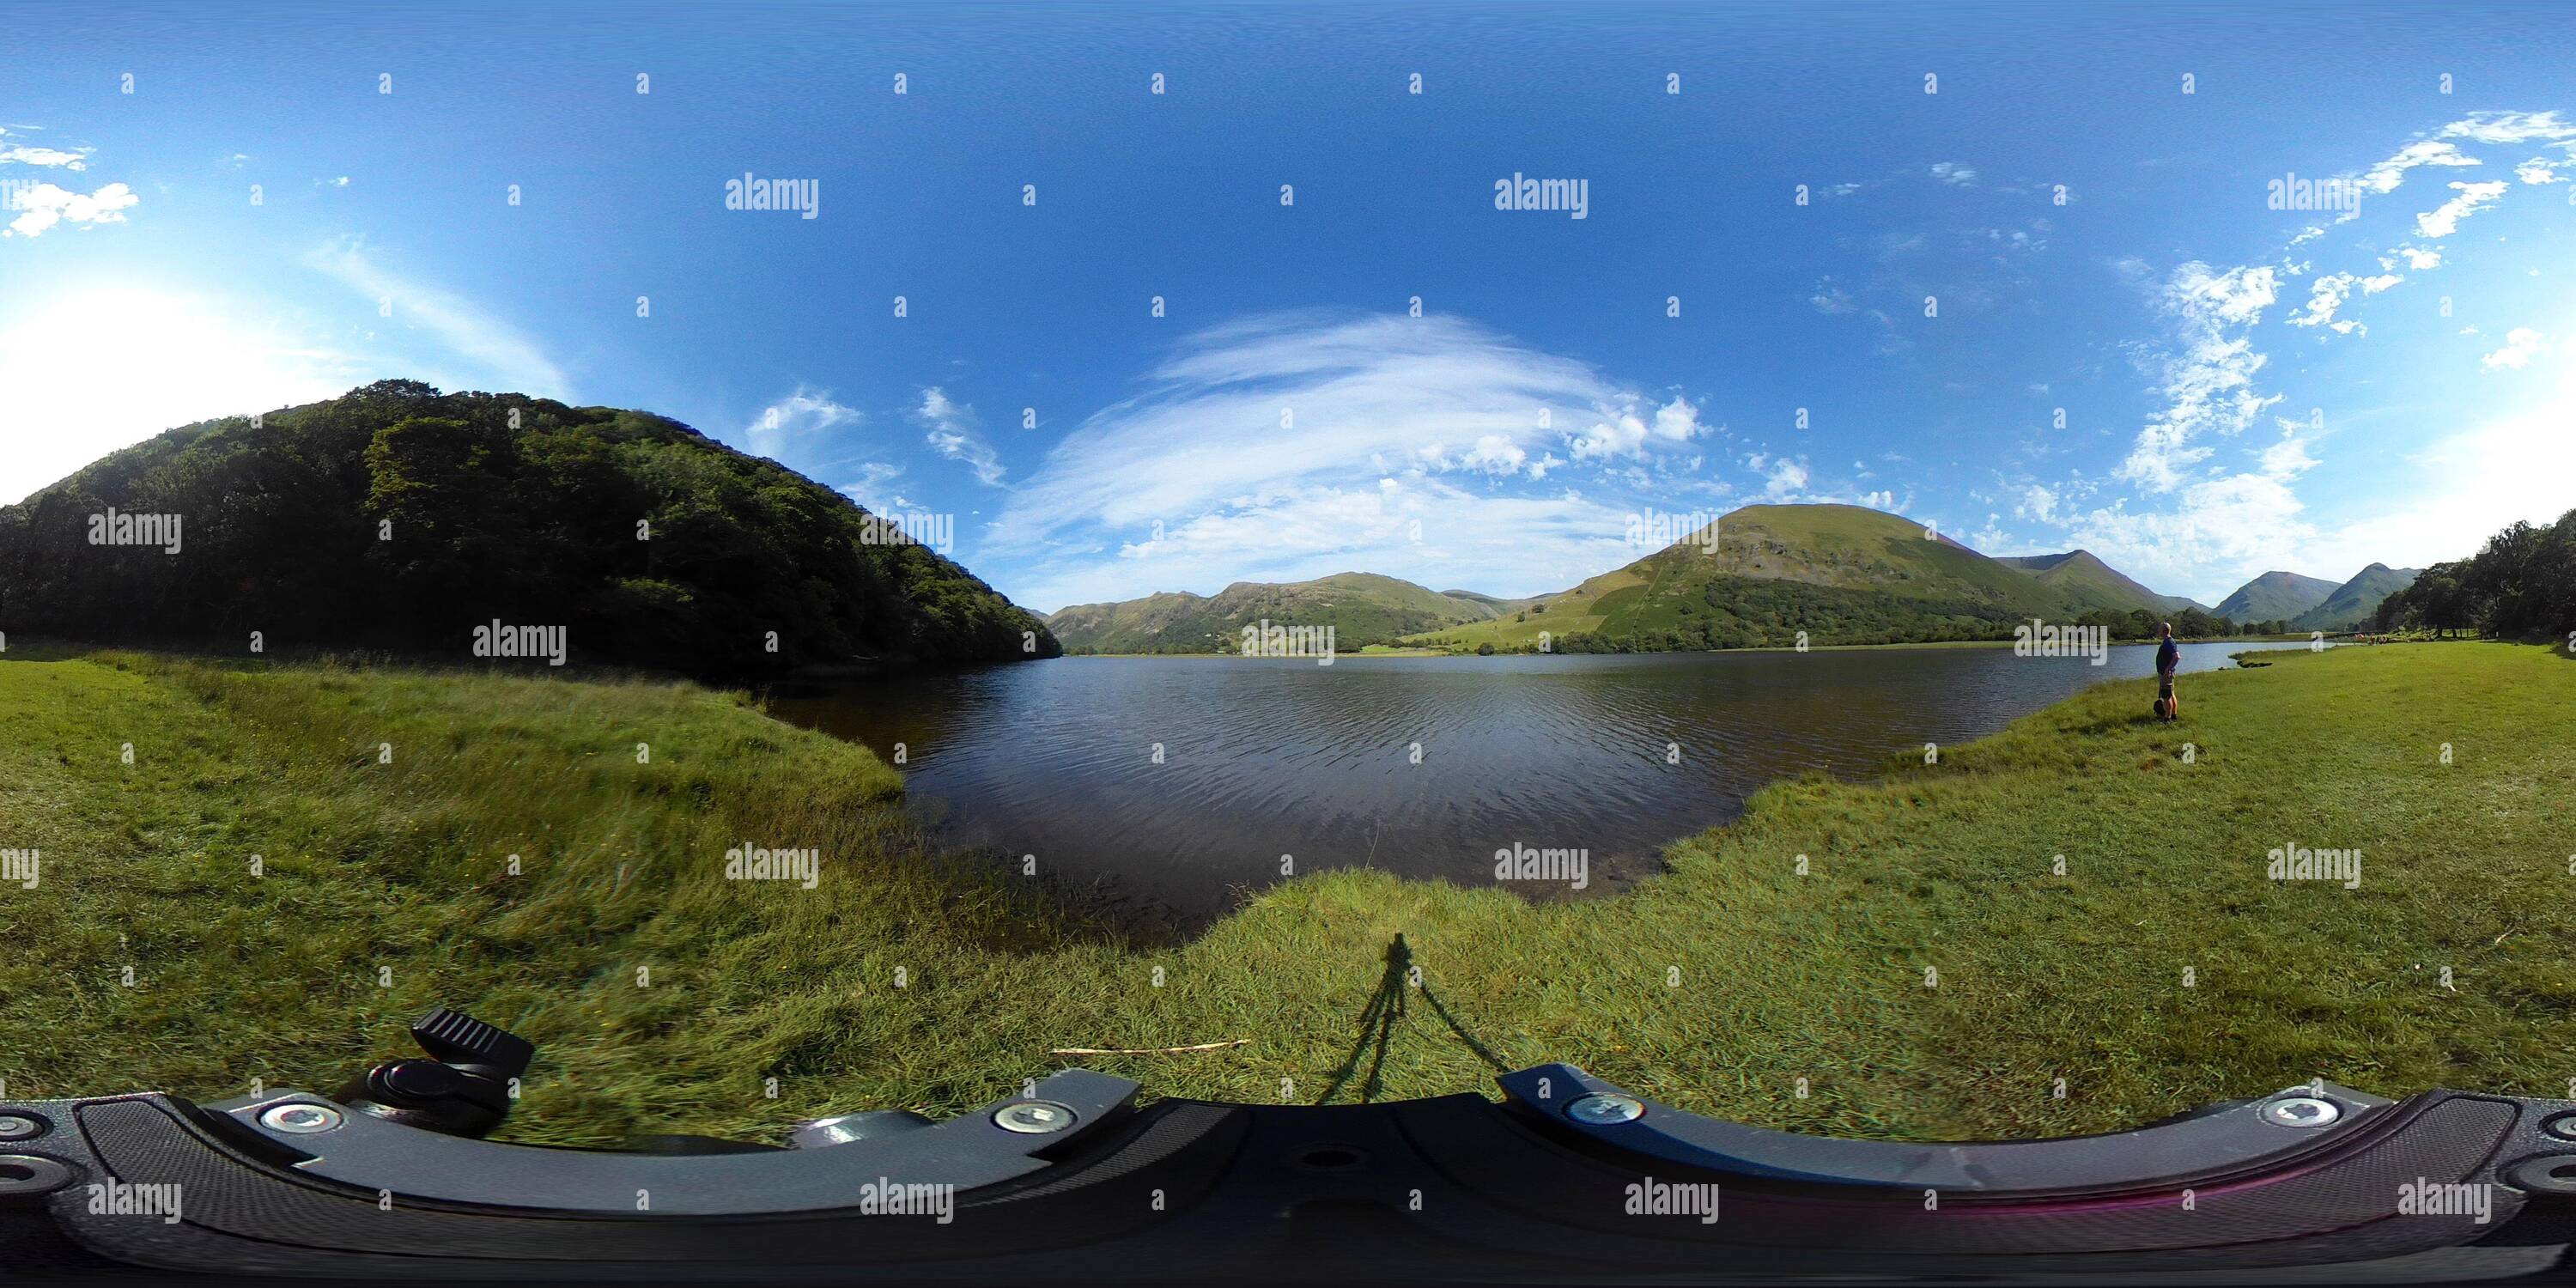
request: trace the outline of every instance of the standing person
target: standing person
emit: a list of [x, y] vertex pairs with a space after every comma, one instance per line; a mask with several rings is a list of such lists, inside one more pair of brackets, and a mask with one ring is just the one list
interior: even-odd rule
[[2165, 622], [2160, 627], [2161, 640], [2156, 657], [2156, 667], [2159, 683], [2159, 692], [2156, 708], [2161, 719], [2170, 722], [2178, 718], [2178, 701], [2175, 690], [2175, 680], [2180, 658], [2179, 645], [2174, 638], [2171, 622]]

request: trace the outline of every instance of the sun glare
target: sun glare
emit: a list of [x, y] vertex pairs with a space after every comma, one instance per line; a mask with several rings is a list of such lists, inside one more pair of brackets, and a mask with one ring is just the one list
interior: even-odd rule
[[0, 411], [0, 504], [11, 503], [110, 452], [168, 428], [221, 414], [254, 412], [329, 396], [348, 388], [357, 378], [345, 358], [287, 341], [275, 323], [245, 319], [203, 299], [135, 287], [100, 287], [30, 306], [0, 326]]

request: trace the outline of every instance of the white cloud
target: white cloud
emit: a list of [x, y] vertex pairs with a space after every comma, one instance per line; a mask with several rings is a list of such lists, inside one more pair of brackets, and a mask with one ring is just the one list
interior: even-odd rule
[[339, 177], [318, 179], [314, 181], [316, 187], [339, 188], [349, 187], [352, 181], [350, 177], [344, 175]]
[[1977, 180], [1978, 171], [1968, 166], [1950, 162], [1934, 163], [1930, 168], [1931, 175], [1944, 183], [1956, 186], [1973, 186]]
[[58, 167], [76, 171], [84, 170], [88, 150], [66, 151], [35, 145], [14, 145], [0, 149], [0, 164], [23, 164], [44, 167]]
[[2423, 166], [2460, 167], [2479, 165], [2479, 161], [2464, 154], [2454, 144], [2437, 139], [2412, 141], [2391, 157], [2372, 166], [2364, 176], [2365, 186], [2382, 194], [2392, 192], [2400, 186], [2407, 171]]
[[[406, 278], [375, 263], [360, 239], [346, 238], [315, 250], [305, 257], [305, 264], [341, 283], [380, 309], [390, 301], [394, 324], [420, 326], [445, 348], [474, 365], [474, 375], [495, 381], [494, 390], [520, 392], [559, 400], [569, 398], [569, 382], [532, 337], [451, 292]], [[452, 377], [440, 383], [458, 384]]]
[[2301, 433], [2304, 427], [2297, 422], [2276, 418], [2276, 422], [2282, 431], [2282, 437], [2259, 454], [2260, 474], [2269, 479], [2287, 482], [2312, 469], [2319, 463], [2307, 450], [2315, 438]]
[[2025, 487], [2021, 500], [2015, 504], [2015, 518], [2045, 523], [2057, 521], [2058, 516], [2059, 497], [2056, 491], [2046, 486], [2034, 483]]
[[1775, 500], [1786, 500], [1799, 494], [1808, 485], [1810, 474], [1805, 459], [1801, 457], [1795, 460], [1783, 459], [1775, 462], [1768, 474], [1765, 486], [1766, 495]]
[[2288, 325], [2307, 326], [2323, 325], [2340, 334], [2366, 334], [2366, 327], [2357, 321], [2336, 319], [2336, 313], [2357, 285], [2364, 295], [2380, 293], [2404, 279], [2390, 273], [2366, 278], [2349, 273], [2323, 275], [2311, 281], [2311, 297], [2303, 311], [2283, 319]]
[[2482, 360], [2482, 368], [2492, 370], [2500, 367], [2518, 370], [2525, 368], [2534, 356], [2547, 352], [2551, 348], [2548, 340], [2539, 332], [2530, 328], [2514, 328], [2508, 332], [2505, 346], [2484, 356]]
[[1474, 449], [1462, 461], [1465, 467], [1495, 474], [1510, 474], [1518, 471], [1527, 459], [1526, 451], [1503, 435], [1481, 435]]
[[856, 423], [864, 418], [862, 413], [833, 400], [828, 391], [819, 391], [800, 384], [794, 392], [774, 403], [755, 416], [746, 431], [755, 435], [763, 433], [798, 434], [830, 429], [840, 425]]
[[[1105, 541], [1126, 546], [1123, 568], [1092, 570], [1069, 558], [1035, 569], [1023, 603], [1067, 602], [1183, 588], [1210, 592], [1237, 577], [1292, 578], [1361, 567], [1432, 584], [1551, 591], [1623, 562], [1624, 517], [1647, 499], [1676, 512], [1675, 495], [1707, 495], [1713, 483], [1688, 473], [1694, 445], [1711, 432], [1689, 397], [1618, 383], [1584, 362], [1538, 351], [1462, 319], [1304, 312], [1250, 317], [1191, 335], [1149, 375], [1144, 393], [1094, 414], [1062, 439], [1010, 498], [985, 539], [989, 546], [1046, 555]], [[1591, 497], [1562, 481], [1572, 471], [1638, 499], [1629, 505]], [[1515, 496], [1543, 478], [1554, 494]], [[1209, 551], [1242, 549], [1240, 568]]]
[[[86, 169], [86, 159], [94, 150], [89, 148], [61, 149], [29, 143], [0, 143], [0, 165], [17, 164], [82, 171]], [[9, 128], [0, 126], [0, 139], [4, 139], [14, 132]], [[22, 130], [34, 127], [17, 127]]]
[[2207, 432], [2239, 433], [2281, 396], [2263, 397], [2254, 391], [2253, 379], [2266, 363], [2244, 333], [2276, 299], [2279, 281], [2271, 267], [2240, 267], [2220, 273], [2195, 260], [2178, 268], [2157, 296], [2157, 303], [2176, 333], [2175, 345], [2157, 361], [2158, 389], [2167, 406], [2141, 430], [2131, 453], [2117, 473], [2155, 492], [2171, 491], [2182, 484], [2184, 472], [2208, 457], [2212, 449], [2194, 443]]
[[2557, 110], [2534, 113], [2503, 111], [2475, 112], [2465, 119], [2445, 126], [2441, 132], [2444, 137], [2464, 137], [2480, 143], [2504, 144], [2541, 140], [2576, 139], [2576, 126], [2562, 120]]
[[125, 223], [123, 211], [138, 204], [139, 199], [123, 182], [108, 184], [87, 195], [46, 182], [14, 189], [7, 207], [19, 212], [0, 236], [36, 237], [60, 223], [85, 225]]
[[2555, 172], [2555, 163], [2545, 158], [2534, 158], [2518, 164], [2515, 172], [2518, 179], [2524, 184], [2537, 186], [2565, 180]]
[[2401, 245], [2393, 249], [2395, 254], [2403, 258], [2410, 270], [2423, 271], [2434, 269], [2441, 264], [2443, 251], [2437, 247], [2420, 248], [2409, 245]]
[[743, 430], [753, 452], [799, 468], [816, 460], [814, 436], [844, 425], [855, 425], [864, 419], [861, 412], [834, 401], [829, 392], [800, 384], [794, 391], [755, 414]]
[[2509, 186], [2505, 180], [2476, 183], [2453, 182], [2448, 186], [2461, 194], [2434, 210], [2417, 215], [2417, 224], [2420, 234], [2428, 238], [2440, 238], [2450, 235], [2462, 219], [2499, 199]]
[[836, 489], [863, 507], [875, 513], [884, 514], [907, 506], [906, 499], [898, 495], [889, 500], [881, 495], [883, 486], [904, 474], [904, 466], [883, 462], [864, 462], [859, 465], [859, 478], [853, 482], [841, 485]]
[[1831, 277], [1820, 281], [1809, 302], [1821, 312], [1833, 315], [1854, 313], [1856, 307], [1849, 293], [1833, 283]]
[[925, 441], [943, 456], [967, 464], [981, 484], [998, 487], [1005, 473], [994, 449], [981, 436], [972, 406], [952, 402], [939, 387], [925, 387], [922, 392], [922, 401], [911, 413], [915, 421], [927, 429]]

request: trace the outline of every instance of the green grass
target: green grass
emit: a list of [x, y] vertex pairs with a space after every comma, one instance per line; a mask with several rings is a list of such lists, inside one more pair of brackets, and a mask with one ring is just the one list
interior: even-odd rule
[[[1562, 1058], [1672, 1104], [1779, 1128], [1945, 1139], [2100, 1131], [2319, 1075], [2389, 1095], [2444, 1084], [2564, 1096], [2576, 1003], [2576, 665], [2540, 647], [2457, 643], [2276, 654], [2265, 669], [2186, 677], [2184, 724], [2149, 722], [2143, 684], [2110, 685], [1869, 783], [1795, 781], [1759, 793], [1741, 821], [1674, 846], [1671, 872], [1618, 899], [1532, 906], [1504, 893], [1340, 871], [1273, 888], [1187, 945], [1134, 945], [1043, 900], [1030, 882], [941, 862], [899, 820], [896, 776], [861, 748], [771, 722], [739, 698], [682, 686], [10, 650], [0, 669], [0, 848], [42, 848], [40, 888], [0, 887], [0, 1075], [14, 1097], [163, 1088], [205, 1099], [281, 1083], [328, 1091], [367, 1060], [402, 1053], [401, 1022], [432, 1003], [458, 1005], [537, 1040], [543, 1053], [509, 1134], [525, 1140], [605, 1144], [637, 1130], [772, 1136], [793, 1118], [879, 1106], [954, 1113], [1070, 1062], [1047, 1051], [1254, 1039], [1231, 1051], [1091, 1061], [1169, 1095], [1312, 1101], [1350, 1053], [1388, 941], [1399, 932], [1458, 1019], [1513, 1065]], [[1488, 1089], [1489, 1071], [1418, 1004], [1385, 1059], [1384, 1095]], [[745, 839], [822, 848], [819, 889], [721, 880], [722, 850]], [[2264, 852], [2283, 843], [2363, 850], [2361, 887], [2266, 881]]]

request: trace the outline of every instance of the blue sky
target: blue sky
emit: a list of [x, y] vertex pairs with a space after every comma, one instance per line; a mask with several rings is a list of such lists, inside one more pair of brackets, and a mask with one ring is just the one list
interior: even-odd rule
[[[220, 22], [188, 10], [20, 9], [0, 89], [0, 502], [172, 423], [314, 399], [387, 375], [660, 411], [886, 509], [954, 515], [955, 557], [1031, 608], [1361, 569], [1500, 594], [1550, 592], [1638, 557], [1628, 520], [1777, 500], [1845, 500], [1902, 512], [1994, 554], [2088, 548], [2155, 588], [2211, 601], [2271, 567], [2328, 578], [2463, 555], [2502, 523], [2576, 508], [2576, 14], [2542, 8], [2275, 8], [2270, 13], [2006, 6], [1691, 11], [1680, 7], [863, 7], [482, 9], [431, 5], [355, 13], [278, 6]], [[1496, 209], [1497, 179], [1581, 179], [1584, 212]], [[814, 213], [726, 209], [726, 182], [813, 180]], [[2273, 182], [2341, 179], [2352, 209], [2275, 209]]]

